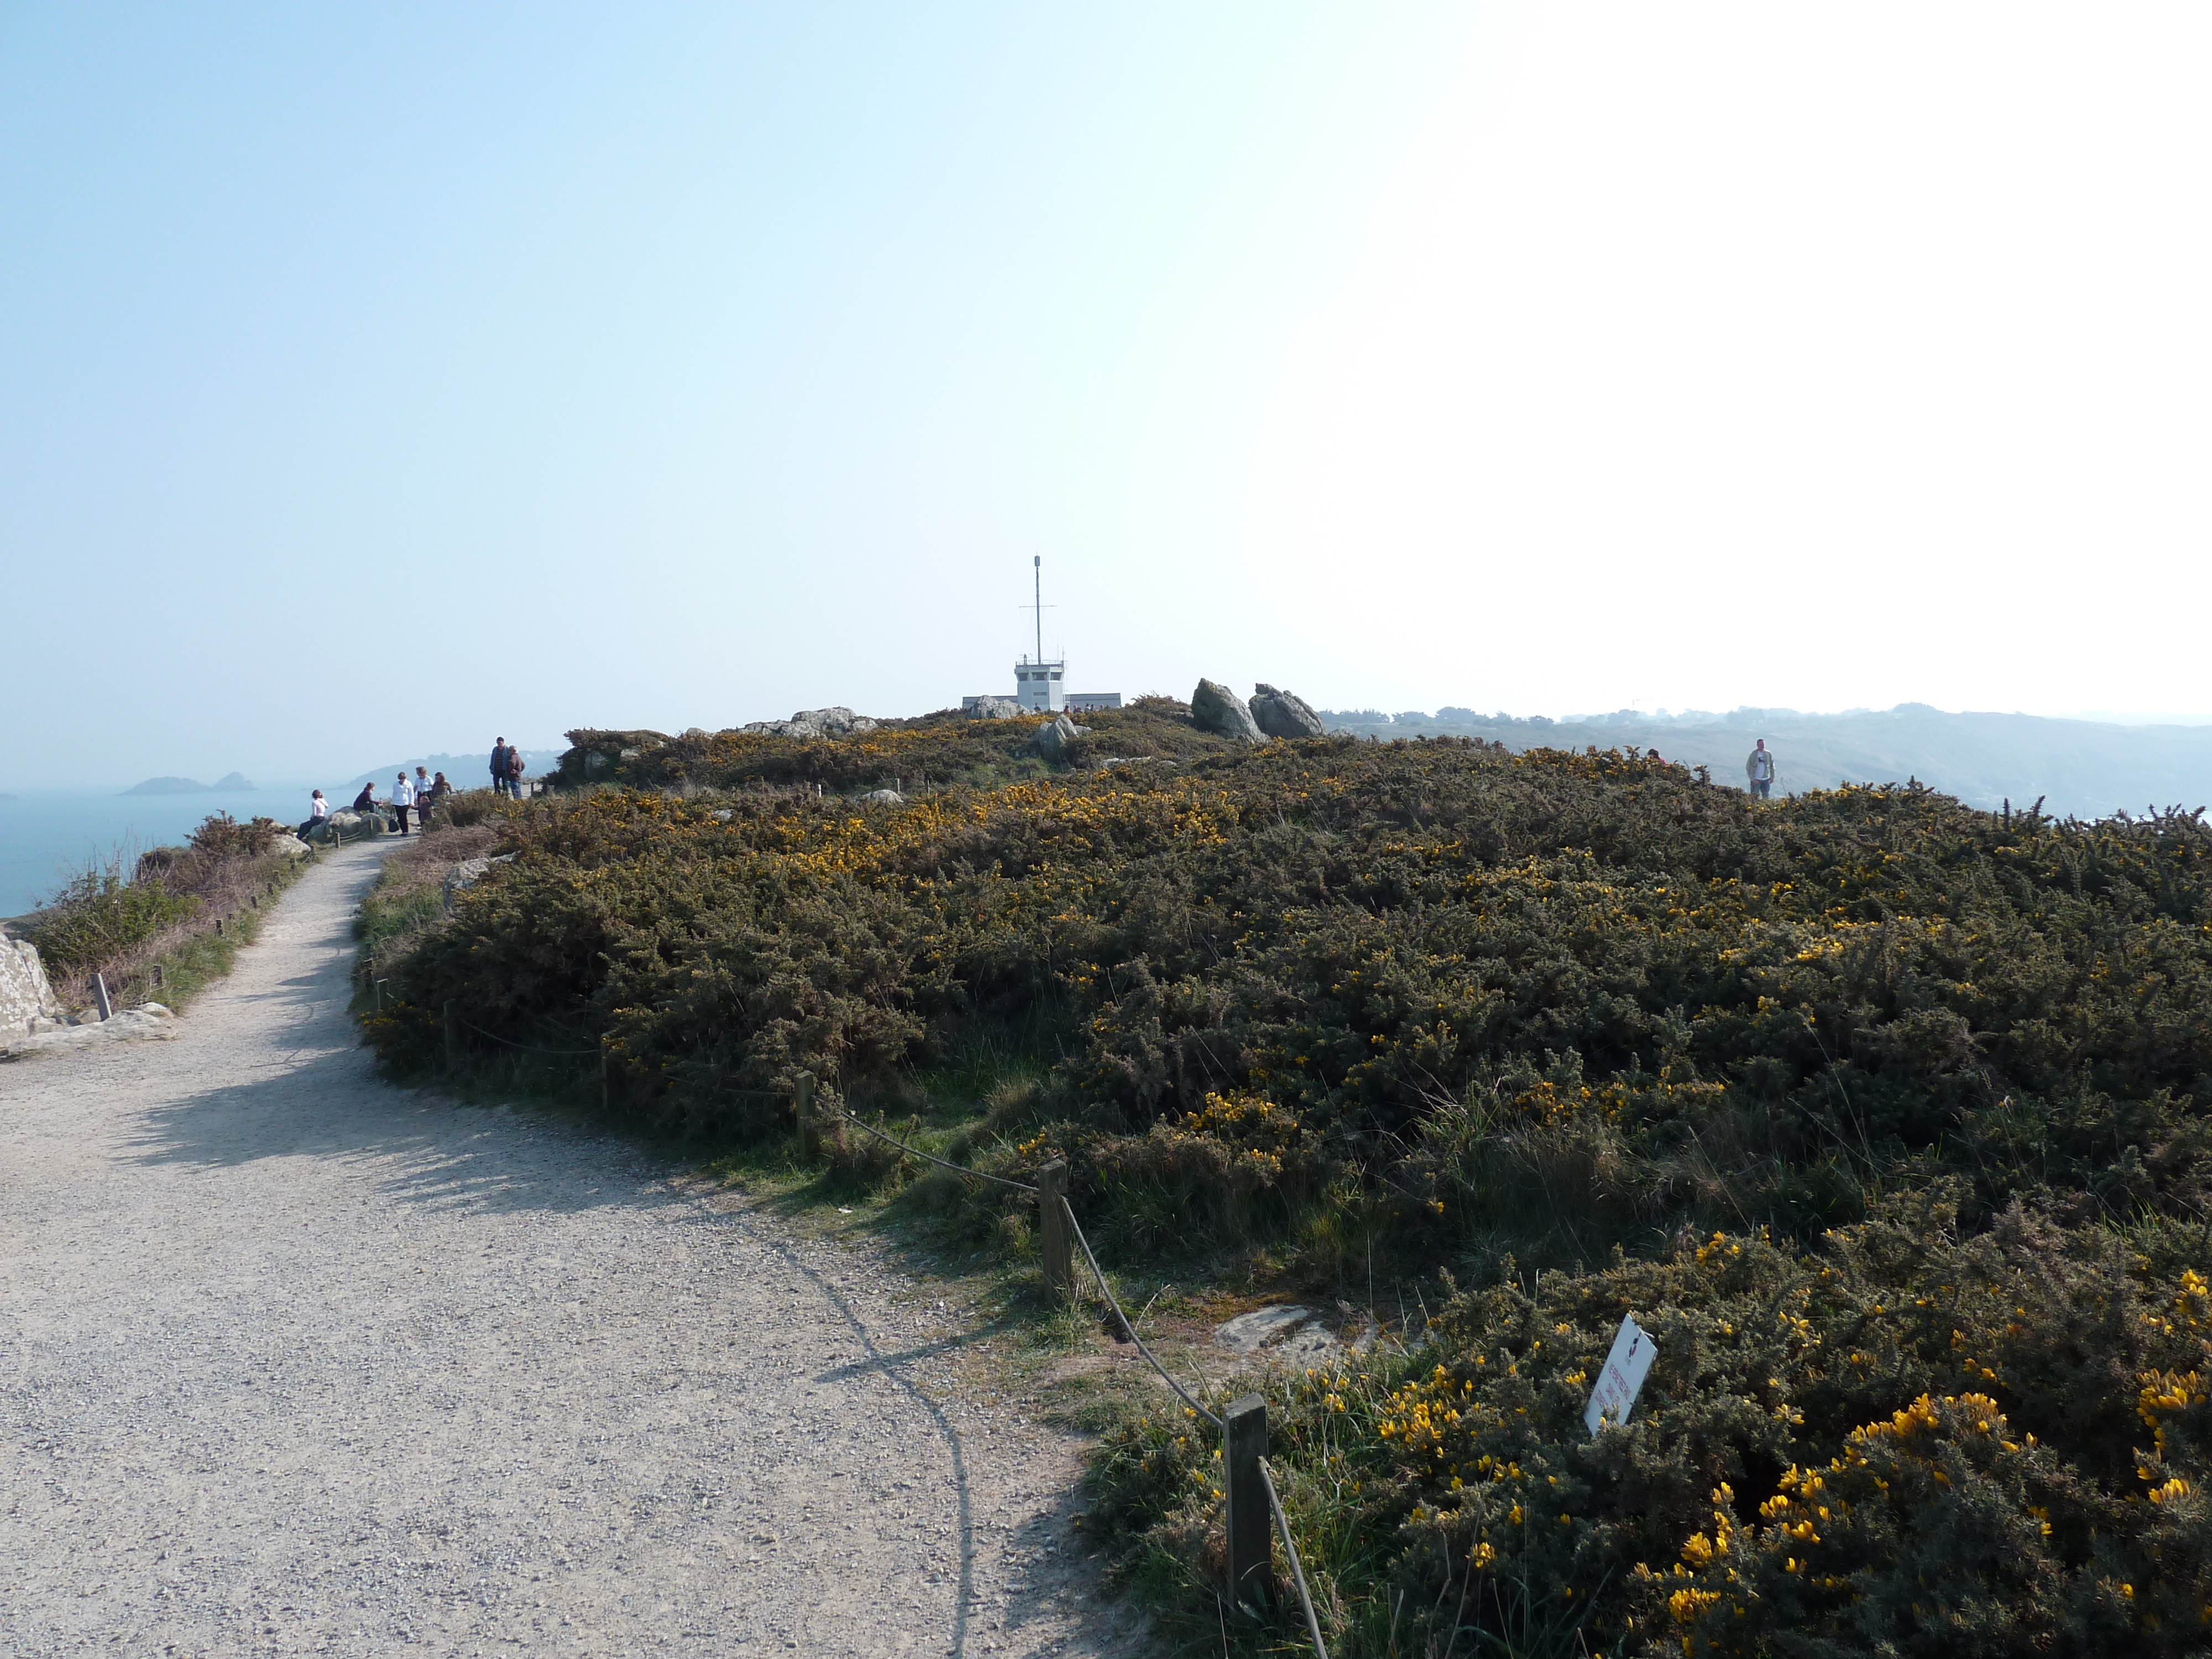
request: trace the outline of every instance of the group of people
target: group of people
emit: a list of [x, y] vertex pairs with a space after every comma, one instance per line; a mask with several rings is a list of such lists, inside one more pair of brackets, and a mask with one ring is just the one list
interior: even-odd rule
[[489, 758], [492, 785], [495, 793], [517, 798], [522, 796], [525, 769], [522, 752], [518, 746], [509, 746], [502, 735], [497, 738]]
[[[410, 814], [416, 823], [427, 827], [430, 812], [456, 790], [441, 770], [432, 775], [424, 766], [417, 765], [411, 776], [404, 768], [398, 773], [385, 803], [395, 818], [398, 835], [410, 834]], [[492, 786], [496, 794], [519, 799], [523, 795], [526, 773], [523, 752], [499, 737], [489, 757]], [[331, 810], [321, 789], [312, 791], [310, 817], [299, 826], [296, 833], [304, 840], [329, 820]], [[356, 813], [372, 813], [379, 809], [375, 781], [366, 781], [350, 805]]]

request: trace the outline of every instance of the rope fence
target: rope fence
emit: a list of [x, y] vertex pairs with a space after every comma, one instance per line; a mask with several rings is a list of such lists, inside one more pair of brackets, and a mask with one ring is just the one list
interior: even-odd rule
[[1328, 1659], [1328, 1655], [1299, 1556], [1267, 1458], [1257, 1459], [1257, 1468], [1275, 1522], [1279, 1531], [1308, 1626], [1310, 1637], [1318, 1659]]
[[1222, 1418], [1202, 1405], [1170, 1374], [1138, 1334], [1114, 1294], [1065, 1197], [1055, 1194], [1078, 1243], [1104, 1297], [1130, 1341], [1189, 1408], [1201, 1415], [1218, 1431], [1224, 1427]]
[[478, 1027], [465, 1018], [456, 1016], [457, 1023], [471, 1031], [514, 1048], [531, 1053], [561, 1057], [592, 1057], [603, 1053], [603, 1049], [599, 1047], [587, 1050], [553, 1049], [521, 1042]]
[[911, 1156], [957, 1174], [985, 1180], [1034, 1196], [1038, 1194], [1038, 1188], [981, 1170], [957, 1164], [920, 1150], [899, 1140], [887, 1133], [841, 1109], [830, 1108], [830, 1114]]
[[[1073, 1292], [1074, 1283], [1069, 1240], [1075, 1245], [1124, 1336], [1195, 1417], [1201, 1418], [1222, 1437], [1229, 1556], [1228, 1589], [1231, 1601], [1270, 1598], [1275, 1587], [1269, 1521], [1281, 1539], [1310, 1642], [1317, 1659], [1328, 1659], [1328, 1651], [1298, 1552], [1267, 1459], [1266, 1404], [1262, 1395], [1248, 1395], [1231, 1406], [1227, 1418], [1208, 1408], [1182, 1383], [1146, 1343], [1115, 1295], [1066, 1197], [1066, 1165], [1056, 1158], [1041, 1168], [1034, 1185], [961, 1165], [923, 1151], [844, 1110], [824, 1103], [819, 1115], [842, 1120], [902, 1153], [958, 1176], [976, 1178], [1035, 1197], [1040, 1206], [1046, 1279], [1054, 1290]], [[812, 1077], [802, 1073], [796, 1105], [803, 1145], [817, 1146]]]

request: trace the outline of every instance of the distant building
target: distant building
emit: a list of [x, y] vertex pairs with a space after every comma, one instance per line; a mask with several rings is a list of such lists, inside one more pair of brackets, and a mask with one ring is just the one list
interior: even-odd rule
[[[1122, 707], [1120, 692], [1068, 694], [1065, 689], [1065, 659], [1047, 660], [1042, 655], [1041, 556], [1034, 556], [1033, 564], [1037, 588], [1034, 609], [1037, 617], [1037, 653], [1034, 658], [1025, 655], [1015, 665], [1016, 689], [1014, 698], [1024, 713], [1089, 712]], [[962, 708], [968, 711], [984, 702], [1000, 701], [989, 693], [963, 696]]]
[[1048, 661], [1024, 657], [1016, 666], [1016, 698], [1026, 712], [1060, 712], [1066, 704], [1064, 686], [1065, 660]]

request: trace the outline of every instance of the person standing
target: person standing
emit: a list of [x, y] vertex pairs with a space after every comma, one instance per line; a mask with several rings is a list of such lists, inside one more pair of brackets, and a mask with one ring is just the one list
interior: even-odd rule
[[508, 765], [508, 793], [514, 799], [522, 798], [525, 767], [522, 751], [517, 744], [507, 748]]
[[510, 752], [504, 736], [497, 738], [489, 758], [489, 769], [495, 795], [506, 795], [509, 787]]
[[390, 799], [396, 818], [398, 833], [404, 837], [410, 834], [409, 814], [414, 801], [414, 790], [406, 773], [403, 769], [396, 776]]
[[1762, 738], [1756, 740], [1755, 747], [1747, 758], [1747, 773], [1752, 794], [1757, 799], [1768, 799], [1775, 774], [1773, 757]]

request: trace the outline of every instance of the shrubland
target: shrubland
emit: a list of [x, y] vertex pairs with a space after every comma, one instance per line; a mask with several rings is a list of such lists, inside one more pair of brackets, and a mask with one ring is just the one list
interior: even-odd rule
[[[236, 948], [256, 931], [258, 897], [280, 890], [295, 878], [299, 864], [275, 848], [285, 828], [264, 817], [240, 823], [225, 811], [208, 817], [183, 847], [155, 847], [128, 862], [121, 854], [92, 862], [37, 913], [27, 930], [64, 1003], [82, 1007], [92, 1003], [94, 975], [103, 975], [118, 1005], [154, 998], [179, 1006], [207, 982], [228, 970]], [[163, 983], [153, 982], [158, 965]]]
[[[1027, 756], [1024, 723], [939, 721], [820, 744], [732, 734], [619, 745], [607, 787], [514, 811], [499, 842], [518, 855], [393, 962], [372, 1038], [400, 1071], [441, 1062], [443, 1006], [507, 1042], [607, 1049], [613, 1109], [654, 1127], [761, 1140], [783, 1135], [801, 1071], [842, 1109], [904, 1115], [953, 1155], [1007, 1173], [1064, 1155], [1085, 1226], [1114, 1259], [1352, 1296], [1378, 1271], [1437, 1296], [1419, 1340], [1276, 1389], [1279, 1460], [1342, 1652], [1510, 1650], [2039, 1652], [2128, 1640], [2157, 1653], [2201, 1647], [2212, 1574], [2204, 1507], [2212, 1036], [2212, 835], [2190, 814], [2085, 823], [1972, 811], [1918, 786], [1850, 788], [1766, 804], [1630, 756], [1334, 739], [1230, 750], [1158, 703], [1108, 716], [1066, 769]], [[1111, 1434], [1097, 1463], [1098, 1516], [1139, 1572], [1188, 1585], [1206, 1569], [1211, 1446], [1165, 1416]], [[1656, 1337], [1660, 1354], [1633, 1421], [1591, 1439], [1580, 1422], [1591, 1373], [1627, 1312]], [[975, 1193], [949, 1218], [978, 1240], [1018, 1236], [1018, 1206]], [[848, 1180], [883, 1175], [886, 1162], [848, 1133], [828, 1153]], [[915, 798], [896, 807], [837, 798], [896, 777]]]

